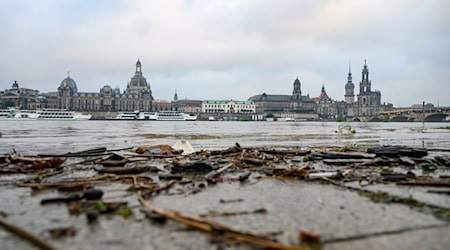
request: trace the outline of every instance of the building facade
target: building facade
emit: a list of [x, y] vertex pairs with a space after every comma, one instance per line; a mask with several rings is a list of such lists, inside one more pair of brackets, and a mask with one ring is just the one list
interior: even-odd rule
[[181, 112], [192, 114], [197, 114], [202, 112], [202, 103], [204, 103], [200, 100], [191, 100], [189, 99], [175, 100], [175, 98], [173, 102], [172, 100], [172, 106], [174, 110]]
[[113, 89], [108, 84], [101, 88], [99, 92], [94, 93], [88, 92], [79, 92], [75, 80], [70, 77], [69, 75], [63, 80], [58, 88], [57, 101], [57, 107], [64, 109], [82, 111], [101, 111], [105, 112], [114, 111], [133, 111], [137, 110], [144, 111], [148, 111], [152, 110], [152, 104], [153, 98], [150, 86], [142, 72], [142, 66], [139, 59], [136, 64], [136, 70], [134, 75], [128, 84], [126, 89], [122, 94], [118, 88]]
[[338, 113], [337, 102], [329, 97], [327, 93], [326, 94], [325, 86], [323, 85], [319, 96], [314, 98], [313, 99], [316, 104], [316, 112], [319, 116], [321, 118], [330, 120], [335, 118]]
[[256, 106], [256, 113], [263, 114], [277, 113], [279, 117], [291, 117], [296, 118], [301, 117], [300, 114], [309, 114], [313, 113], [317, 114], [319, 119], [334, 120], [339, 114], [350, 119], [358, 117], [366, 117], [377, 116], [383, 112], [392, 109], [392, 104], [381, 104], [381, 91], [372, 91], [372, 84], [369, 78], [369, 69], [365, 61], [362, 71], [362, 78], [359, 85], [360, 90], [355, 101], [355, 86], [352, 81], [352, 75], [350, 67], [347, 78], [347, 82], [345, 85], [345, 90], [344, 101], [337, 101], [329, 97], [323, 84], [319, 97], [311, 98], [308, 95], [302, 95], [301, 84], [298, 78], [294, 80], [292, 95], [272, 95], [264, 93], [260, 95], [256, 95], [249, 98], [249, 100], [254, 101]]
[[366, 60], [363, 66], [361, 80], [359, 84], [359, 93], [355, 101], [354, 86], [352, 80], [352, 76], [350, 68], [348, 73], [347, 82], [345, 86], [345, 115], [347, 118], [368, 117], [372, 117], [377, 116], [384, 112], [392, 109], [394, 105], [390, 104], [381, 104], [381, 91], [372, 91], [372, 83], [369, 77], [369, 71]]
[[10, 107], [15, 107], [15, 108], [31, 110], [36, 108], [38, 106], [39, 98], [39, 91], [27, 88], [21, 88], [15, 80], [10, 89], [5, 89], [4, 91], [0, 91], [0, 108], [4, 109]]
[[296, 78], [293, 84], [293, 90], [292, 95], [276, 95], [263, 93], [263, 94], [253, 96], [249, 98], [249, 101], [253, 101], [255, 104], [257, 113], [313, 113], [316, 106], [314, 101], [307, 95], [302, 95], [301, 88], [301, 84], [300, 79]]
[[206, 100], [202, 102], [202, 112], [205, 113], [255, 113], [256, 111], [256, 107], [254, 102], [252, 101], [247, 101], [227, 100]]

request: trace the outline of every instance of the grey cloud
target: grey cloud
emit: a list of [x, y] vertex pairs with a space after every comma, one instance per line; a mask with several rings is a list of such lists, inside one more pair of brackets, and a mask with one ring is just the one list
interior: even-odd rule
[[[204, 99], [232, 98], [243, 99], [262, 92], [290, 93], [293, 81], [298, 74], [302, 83], [302, 92], [317, 96], [323, 83], [332, 98], [342, 100], [349, 59], [352, 63], [354, 82], [358, 83], [363, 62], [367, 57], [374, 88], [382, 91], [382, 101], [404, 106], [424, 100], [441, 99], [440, 104], [450, 105], [440, 89], [448, 89], [450, 44], [449, 19], [443, 8], [449, 5], [446, 1], [386, 1], [335, 0], [307, 1], [290, 0], [276, 1], [263, 0], [233, 1], [113, 1], [99, 2], [83, 1], [79, 4], [66, 1], [44, 1], [32, 4], [17, 4], [7, 1], [7, 7], [18, 5], [23, 14], [13, 14], [0, 9], [0, 20], [7, 16], [8, 22], [0, 24], [6, 35], [15, 39], [0, 39], [2, 58], [0, 62], [0, 89], [9, 87], [14, 79], [21, 80], [26, 87], [38, 88], [44, 91], [54, 91], [67, 70], [72, 70], [81, 91], [96, 91], [106, 83], [124, 88], [134, 71], [134, 64], [137, 58], [141, 58], [144, 73], [149, 80], [156, 98], [171, 99], [176, 88], [182, 97]], [[408, 83], [415, 88], [403, 88]], [[64, 14], [68, 7], [71, 14]], [[398, 89], [403, 91], [402, 95], [397, 94]]]

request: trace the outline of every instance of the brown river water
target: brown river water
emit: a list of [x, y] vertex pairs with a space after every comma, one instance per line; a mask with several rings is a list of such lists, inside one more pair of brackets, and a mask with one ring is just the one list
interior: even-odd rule
[[166, 144], [173, 145], [179, 137], [186, 139], [196, 151], [203, 149], [222, 149], [230, 147], [236, 142], [240, 143], [242, 147], [275, 147], [343, 146], [400, 145], [433, 148], [450, 148], [450, 129], [444, 129], [448, 123], [359, 123], [313, 122], [217, 122], [199, 121], [191, 122], [169, 121], [0, 121], [0, 154], [10, 153], [13, 149], [19, 153], [26, 154], [74, 152], [99, 147], [106, 147], [110, 149], [116, 149], [143, 145]]
[[[328, 244], [325, 249], [448, 249], [448, 222], [437, 219], [430, 214], [413, 210], [406, 205], [375, 203], [355, 192], [322, 183], [261, 177], [259, 173], [253, 173], [248, 182], [227, 182], [210, 185], [201, 192], [189, 195], [162, 193], [151, 198], [149, 202], [161, 209], [181, 211], [188, 214], [207, 214], [213, 211], [252, 211], [263, 209], [268, 212], [236, 216], [217, 216], [210, 219], [244, 230], [251, 230], [260, 233], [277, 233], [276, 240], [287, 245], [297, 245], [300, 230], [316, 232], [325, 240], [409, 229], [416, 229], [409, 232]], [[186, 139], [196, 151], [203, 149], [224, 149], [232, 146], [237, 142], [243, 147], [289, 148], [294, 147], [402, 145], [450, 150], [450, 131], [447, 123], [346, 123], [324, 122], [209, 122], [205, 121], [185, 122], [131, 121], [0, 121], [0, 154], [8, 154], [14, 150], [24, 155], [68, 153], [100, 147], [116, 149], [145, 145], [167, 144], [172, 145], [180, 138]], [[5, 181], [0, 190], [0, 212], [7, 215], [6, 220], [35, 234], [51, 243], [59, 249], [259, 249], [247, 244], [236, 244], [226, 241], [221, 243], [212, 235], [189, 229], [177, 223], [158, 224], [146, 219], [135, 192], [129, 190], [130, 184], [119, 182], [102, 182], [94, 186], [106, 192], [102, 200], [126, 202], [133, 211], [131, 220], [111, 215], [102, 216], [97, 223], [89, 224], [84, 215], [70, 215], [65, 204], [40, 205], [40, 199], [68, 195], [52, 189], [38, 191], [9, 184], [11, 180], [29, 178], [34, 175], [3, 175], [0, 181]], [[428, 193], [428, 188], [415, 188], [382, 184], [366, 187], [408, 197], [412, 197], [426, 203], [447, 207], [450, 202], [449, 196]], [[0, 249], [36, 249], [24, 240], [10, 234], [0, 227]], [[62, 176], [53, 176], [56, 181], [69, 177], [84, 177], [97, 175], [89, 166], [78, 166], [79, 171], [67, 169]], [[75, 227], [76, 235], [55, 239], [49, 236], [49, 229]], [[220, 200], [239, 200], [240, 202], [221, 203]], [[360, 186], [356, 182], [348, 184]], [[426, 231], [422, 227], [432, 227]]]

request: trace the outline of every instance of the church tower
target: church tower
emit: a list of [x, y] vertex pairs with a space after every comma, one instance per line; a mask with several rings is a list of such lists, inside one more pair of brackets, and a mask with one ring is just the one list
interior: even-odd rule
[[173, 101], [178, 101], [178, 95], [176, 89], [175, 92], [174, 96]]
[[348, 73], [347, 82], [345, 86], [345, 101], [347, 104], [351, 104], [354, 103], [354, 89], [355, 87], [352, 81], [351, 65], [349, 63], [349, 71]]
[[293, 84], [293, 88], [292, 99], [300, 101], [301, 99], [301, 84], [298, 78], [299, 77], [297, 77]]
[[360, 94], [362, 94], [371, 92], [371, 82], [369, 79], [369, 72], [365, 59], [365, 61], [362, 72], [362, 79], [360, 83]]
[[141, 75], [142, 75], [142, 68], [141, 70], [142, 66], [140, 61], [139, 58], [136, 64], [136, 72], [134, 73]]
[[[125, 91], [126, 93], [133, 94], [148, 94], [151, 96], [152, 92], [151, 91], [150, 85], [147, 81], [147, 79], [143, 76], [142, 69], [142, 65], [139, 59], [138, 59], [136, 63], [136, 69], [135, 74], [127, 85], [127, 89]], [[153, 97], [150, 98], [153, 100]]]

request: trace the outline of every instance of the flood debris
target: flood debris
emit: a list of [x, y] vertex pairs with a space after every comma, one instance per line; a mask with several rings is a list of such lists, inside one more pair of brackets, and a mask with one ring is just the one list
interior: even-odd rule
[[[38, 191], [36, 195], [41, 201], [42, 205], [60, 203], [66, 206], [69, 214], [83, 216], [83, 223], [95, 225], [99, 220], [121, 218], [141, 224], [136, 213], [140, 211], [152, 222], [164, 224], [168, 219], [207, 233], [214, 237], [220, 236], [228, 240], [256, 245], [263, 248], [280, 249], [308, 249], [309, 245], [299, 245], [305, 242], [326, 244], [320, 232], [301, 231], [298, 238], [299, 242], [291, 245], [278, 243], [276, 236], [244, 230], [204, 218], [214, 217], [247, 216], [276, 213], [265, 208], [247, 209], [238, 208], [251, 198], [228, 197], [218, 201], [224, 208], [193, 215], [187, 214], [183, 211], [171, 211], [157, 208], [149, 201], [155, 197], [163, 195], [178, 195], [189, 196], [215, 188], [221, 188], [224, 182], [240, 182], [239, 185], [253, 185], [266, 178], [270, 178], [308, 185], [315, 183], [321, 185], [333, 185], [337, 188], [355, 192], [373, 202], [392, 203], [403, 205], [425, 214], [430, 214], [446, 222], [450, 221], [449, 209], [420, 201], [412, 197], [403, 197], [384, 192], [369, 191], [366, 186], [381, 185], [412, 189], [416, 186], [435, 187], [436, 190], [427, 190], [430, 195], [446, 197], [449, 191], [439, 189], [450, 187], [448, 169], [449, 157], [445, 154], [440, 155], [435, 151], [429, 154], [427, 149], [398, 146], [385, 146], [372, 148], [336, 147], [275, 149], [242, 147], [239, 143], [223, 150], [201, 150], [196, 152], [185, 146], [190, 144], [181, 138], [173, 147], [168, 145], [149, 145], [117, 150], [109, 150], [105, 148], [90, 149], [72, 153], [51, 155], [21, 156], [15, 152], [0, 157], [0, 175], [24, 174], [22, 179], [9, 182], [13, 185], [38, 190], [48, 189], [57, 190], [58, 194], [53, 197], [41, 199]], [[70, 226], [46, 230], [53, 238], [75, 237], [77, 229]], [[130, 199], [126, 201], [117, 198], [113, 200], [105, 199], [104, 195], [113, 182]], [[134, 203], [127, 203], [134, 198]], [[46, 209], [55, 207], [50, 205]]]
[[182, 155], [188, 155], [194, 153], [195, 151], [188, 141], [187, 141], [183, 139], [180, 139], [172, 146], [174, 150], [182, 151]]
[[305, 178], [311, 180], [315, 179], [328, 178], [338, 178], [343, 175], [341, 175], [340, 171], [335, 171], [337, 172], [327, 172], [311, 173], [307, 173], [309, 174], [305, 175]]
[[177, 163], [171, 167], [171, 172], [174, 173], [187, 172], [206, 173], [210, 172], [214, 170], [214, 168], [208, 160], [198, 160], [200, 161], [195, 161], [184, 163]]
[[224, 200], [226, 199], [221, 199], [220, 198], [219, 203], [231, 203], [242, 202], [245, 200], [241, 198], [236, 198], [238, 199], [230, 199]]
[[67, 197], [46, 198], [41, 200], [41, 205], [43, 205], [53, 203], [67, 203], [84, 199], [87, 200], [96, 200], [101, 199], [104, 193], [101, 189], [88, 189], [82, 194], [74, 194]]
[[68, 237], [72, 237], [76, 235], [77, 231], [76, 227], [74, 226], [66, 226], [68, 227], [64, 227], [52, 228], [47, 230], [50, 235], [50, 237], [54, 239], [58, 239]]
[[94, 169], [100, 173], [123, 175], [138, 174], [145, 172], [155, 172], [162, 171], [158, 168], [153, 166], [133, 167], [102, 167], [97, 165], [93, 167], [95, 168]]
[[320, 235], [316, 233], [311, 232], [309, 231], [301, 230], [300, 233], [300, 238], [302, 242], [308, 242], [319, 243], [320, 241]]
[[420, 158], [425, 156], [429, 153], [426, 149], [420, 148], [415, 148], [403, 146], [385, 146], [381, 147], [368, 148], [367, 153], [372, 153], [379, 157], [380, 156], [395, 157], [404, 156], [415, 157]]
[[203, 217], [208, 217], [213, 216], [211, 217], [224, 216], [235, 216], [242, 215], [255, 214], [266, 213], [268, 212], [267, 209], [263, 208], [259, 208], [249, 211], [216, 211], [214, 210], [210, 211], [206, 214], [201, 214], [198, 216]]
[[216, 235], [218, 234], [231, 239], [256, 245], [267, 248], [288, 250], [293, 249], [306, 249], [299, 246], [290, 246], [281, 244], [271, 239], [265, 235], [254, 233], [256, 232], [245, 231], [214, 221], [203, 219], [197, 216], [192, 216], [176, 211], [168, 211], [159, 209], [154, 207], [139, 194], [138, 195], [138, 199], [144, 208], [158, 215], [185, 225], [195, 229]]
[[210, 180], [211, 179], [216, 178], [223, 172], [233, 166], [233, 163], [231, 163], [223, 167], [216, 170], [213, 170], [207, 173], [204, 177], [206, 180]]
[[2, 218], [0, 216], [0, 226], [1, 226], [8, 231], [24, 239], [41, 249], [48, 250], [55, 250], [58, 249], [48, 242], [40, 238], [34, 234], [22, 228], [8, 222]]

